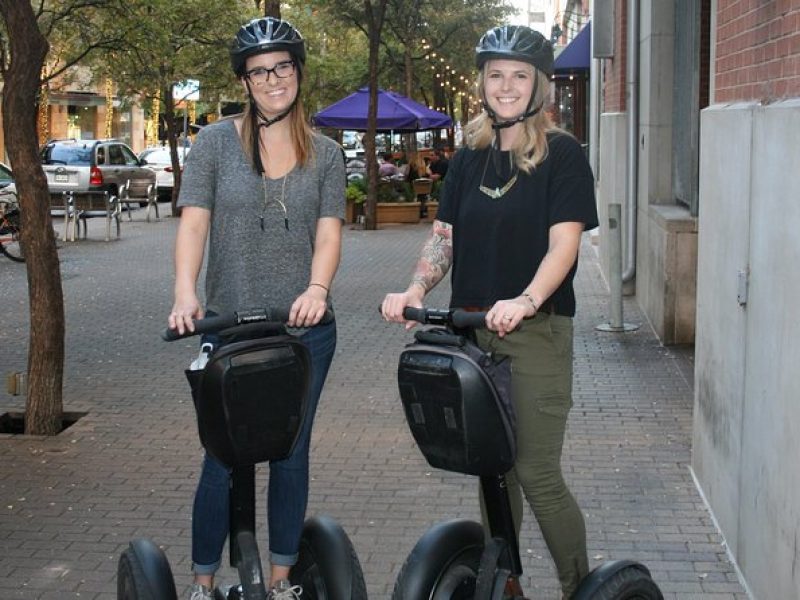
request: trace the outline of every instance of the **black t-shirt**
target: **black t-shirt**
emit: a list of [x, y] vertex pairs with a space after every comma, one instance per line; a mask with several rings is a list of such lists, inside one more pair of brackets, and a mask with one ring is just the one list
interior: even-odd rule
[[449, 162], [446, 158], [440, 158], [436, 161], [431, 163], [430, 168], [431, 173], [439, 175], [443, 180], [448, 172]]
[[[585, 230], [598, 226], [593, 175], [579, 143], [572, 136], [556, 133], [548, 135], [549, 152], [546, 159], [528, 175], [520, 170], [516, 183], [500, 198], [494, 199], [479, 190], [481, 185], [491, 189], [503, 187], [511, 178], [498, 179], [489, 149], [479, 150], [461, 149], [450, 160], [449, 173], [441, 192], [436, 219], [453, 225], [452, 307], [489, 307], [498, 300], [517, 297], [530, 283], [548, 249], [550, 226], [562, 222], [583, 222]], [[566, 316], [575, 316], [575, 298], [572, 284], [577, 266], [577, 259], [564, 282], [545, 303], [551, 303], [554, 313]], [[501, 160], [508, 164], [509, 153], [503, 151]]]

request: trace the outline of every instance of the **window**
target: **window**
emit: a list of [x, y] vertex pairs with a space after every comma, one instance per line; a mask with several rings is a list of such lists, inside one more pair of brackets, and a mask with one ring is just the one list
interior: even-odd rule
[[108, 146], [109, 154], [109, 164], [116, 165], [125, 165], [126, 163], [125, 157], [121, 146], [114, 144]]

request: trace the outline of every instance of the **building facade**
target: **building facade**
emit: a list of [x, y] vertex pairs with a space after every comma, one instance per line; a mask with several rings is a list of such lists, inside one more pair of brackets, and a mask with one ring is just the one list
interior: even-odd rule
[[[146, 123], [143, 108], [132, 102], [124, 102], [118, 97], [113, 82], [107, 81], [98, 84], [91, 81], [88, 71], [79, 67], [74, 67], [67, 77], [51, 82], [43, 95], [44, 101], [39, 113], [39, 143], [54, 139], [100, 139], [110, 137], [122, 140], [138, 154], [146, 145]], [[4, 139], [0, 133], [0, 155], [8, 162]]]
[[[800, 195], [793, 181], [800, 167], [800, 0], [747, 1], [743, 0], [595, 0], [594, 12], [612, 11], [614, 57], [604, 59], [597, 178], [602, 240], [608, 236], [608, 205], [622, 203], [625, 289], [633, 295], [664, 344], [695, 344], [695, 401], [692, 469], [746, 585], [754, 598], [800, 598], [800, 470], [796, 462], [800, 447], [791, 425], [800, 421], [800, 383], [791, 376], [800, 360], [800, 325], [792, 310], [800, 291]], [[609, 269], [607, 247], [601, 242], [605, 270]]]

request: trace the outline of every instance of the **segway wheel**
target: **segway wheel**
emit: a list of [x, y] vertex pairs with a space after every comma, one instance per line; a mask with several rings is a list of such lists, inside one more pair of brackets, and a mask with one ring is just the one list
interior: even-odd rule
[[584, 579], [576, 592], [572, 595], [572, 600], [663, 600], [663, 595], [644, 565], [630, 561], [619, 561], [604, 564], [593, 571]]
[[392, 596], [392, 600], [470, 600], [474, 598], [481, 559], [484, 547], [484, 532], [480, 525], [472, 521], [459, 519], [438, 524], [429, 529], [419, 540], [406, 560], [398, 576]]
[[302, 586], [303, 591], [302, 596], [303, 600], [367, 600], [366, 586], [361, 567], [353, 545], [342, 527], [331, 518], [326, 516], [316, 516], [306, 520], [301, 538], [298, 561], [291, 571], [290, 580], [292, 584]]
[[172, 573], [165, 555], [161, 549], [149, 540], [143, 539], [131, 541], [129, 546], [122, 554], [118, 562], [117, 577], [117, 600], [177, 600], [176, 590]]

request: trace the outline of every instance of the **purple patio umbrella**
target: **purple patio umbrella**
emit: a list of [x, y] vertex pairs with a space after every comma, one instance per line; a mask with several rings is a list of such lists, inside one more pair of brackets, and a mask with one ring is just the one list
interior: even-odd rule
[[[377, 131], [402, 133], [451, 127], [452, 121], [448, 115], [431, 109], [395, 92], [378, 89]], [[363, 131], [367, 130], [367, 115], [369, 104], [369, 92], [366, 86], [356, 92], [316, 113], [312, 118], [313, 124], [318, 127], [326, 127], [345, 130]]]

